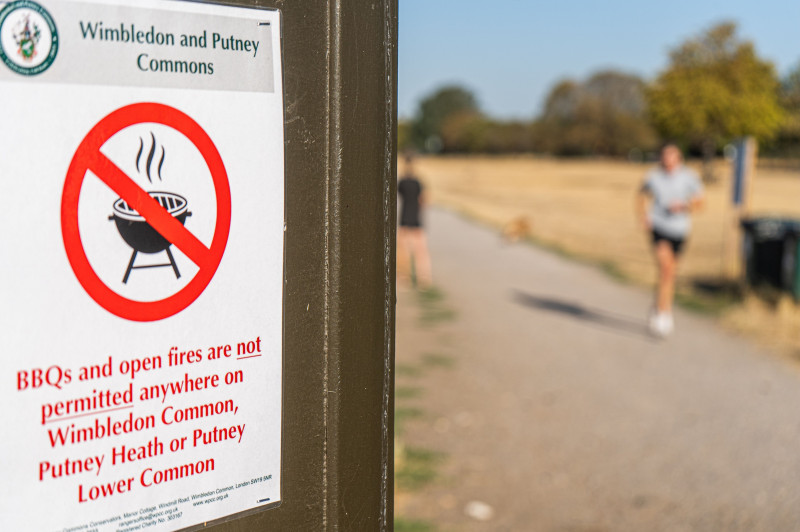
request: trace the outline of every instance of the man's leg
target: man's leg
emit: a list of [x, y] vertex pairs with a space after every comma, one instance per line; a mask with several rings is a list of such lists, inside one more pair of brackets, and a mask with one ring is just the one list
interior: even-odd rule
[[429, 288], [432, 284], [432, 272], [430, 256], [427, 243], [427, 238], [424, 229], [420, 228], [413, 229], [412, 246], [417, 283], [420, 288]]
[[656, 291], [656, 303], [654, 312], [651, 316], [649, 326], [651, 331], [658, 336], [666, 336], [673, 332], [674, 326], [672, 310], [675, 288], [675, 281], [677, 266], [677, 258], [672, 242], [665, 240], [657, 240], [655, 246], [655, 255], [658, 267], [658, 279]]
[[675, 281], [677, 266], [677, 260], [671, 243], [665, 240], [658, 240], [655, 251], [658, 267], [657, 309], [658, 313], [671, 314], [675, 289]]
[[411, 245], [410, 241], [409, 228], [400, 226], [397, 232], [397, 260], [396, 275], [398, 282], [406, 283], [410, 283], [410, 278], [411, 274], [410, 270], [411, 250]]

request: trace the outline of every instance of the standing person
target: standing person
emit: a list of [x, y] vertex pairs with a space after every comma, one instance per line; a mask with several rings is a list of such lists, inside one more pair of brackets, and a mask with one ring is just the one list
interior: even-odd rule
[[428, 288], [432, 283], [431, 265], [426, 236], [422, 222], [422, 211], [425, 204], [425, 196], [422, 185], [415, 173], [412, 155], [406, 155], [403, 176], [399, 181], [397, 189], [400, 200], [400, 221], [397, 235], [398, 253], [397, 275], [398, 279], [408, 282], [410, 278], [410, 269], [412, 259], [414, 265], [416, 284], [422, 288]]
[[671, 333], [674, 328], [672, 313], [677, 265], [678, 260], [690, 231], [691, 226], [690, 213], [703, 205], [703, 192], [702, 185], [696, 173], [684, 165], [681, 152], [677, 145], [671, 143], [666, 145], [661, 149], [660, 165], [647, 174], [637, 198], [637, 212], [641, 225], [651, 236], [658, 269], [658, 276], [655, 306], [649, 320], [650, 331], [659, 336], [665, 336]]

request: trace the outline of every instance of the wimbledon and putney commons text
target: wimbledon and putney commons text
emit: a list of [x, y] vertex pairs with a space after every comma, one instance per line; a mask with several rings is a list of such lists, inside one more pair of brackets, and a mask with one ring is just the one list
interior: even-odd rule
[[[226, 35], [216, 32], [205, 30], [197, 34], [177, 34], [157, 30], [153, 24], [143, 29], [133, 23], [108, 26], [101, 21], [79, 21], [81, 37], [85, 40], [101, 43], [118, 43], [215, 50], [226, 52], [247, 54], [254, 59], [258, 56], [260, 40], [242, 38], [234, 34]], [[136, 66], [141, 72], [153, 72], [207, 75], [214, 75], [214, 63], [210, 61], [199, 61], [180, 58], [172, 58], [154, 57], [145, 51], [137, 55]]]

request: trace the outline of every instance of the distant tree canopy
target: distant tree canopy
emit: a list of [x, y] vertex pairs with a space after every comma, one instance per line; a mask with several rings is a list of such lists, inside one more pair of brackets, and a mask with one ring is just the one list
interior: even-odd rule
[[707, 158], [726, 143], [739, 136], [752, 135], [762, 141], [772, 139], [779, 130], [784, 114], [778, 98], [778, 81], [772, 64], [757, 57], [752, 43], [738, 38], [735, 23], [724, 23], [713, 27], [697, 38], [690, 39], [671, 52], [671, 64], [658, 77], [647, 92], [650, 113], [653, 123], [664, 136], [701, 150]]
[[535, 126], [536, 145], [542, 150], [559, 155], [600, 155], [615, 156], [626, 155], [633, 149], [647, 150], [657, 144], [657, 138], [646, 117], [645, 86], [643, 81], [636, 76], [614, 71], [605, 71], [595, 74], [582, 84], [571, 80], [562, 81], [553, 88], [547, 98], [542, 116]]
[[778, 136], [776, 143], [776, 150], [779, 154], [800, 156], [800, 62], [782, 81], [780, 92], [780, 102], [786, 112], [786, 117], [780, 130]]
[[447, 86], [441, 88], [421, 101], [416, 115], [411, 125], [410, 138], [411, 143], [419, 149], [423, 149], [427, 151], [437, 151], [441, 146], [443, 128], [447, 120], [457, 116], [476, 116], [480, 114], [477, 102], [472, 92], [457, 86]]
[[781, 89], [782, 102], [786, 109], [792, 112], [800, 111], [800, 63], [798, 63], [794, 70], [790, 72], [782, 82]]
[[531, 125], [523, 122], [515, 121], [508, 122], [492, 120], [480, 114], [458, 113], [448, 118], [443, 125], [441, 134], [442, 146], [443, 151], [453, 153], [470, 153], [474, 152], [491, 153], [521, 153], [533, 151]]
[[399, 151], [406, 151], [413, 148], [413, 145], [411, 141], [411, 123], [407, 120], [399, 119], [397, 126], [397, 143]]
[[502, 121], [483, 114], [472, 91], [456, 85], [443, 86], [423, 98], [413, 119], [400, 122], [397, 141], [401, 149], [415, 149], [429, 152], [472, 153], [544, 152], [559, 155], [635, 156], [653, 151], [662, 140], [675, 141], [694, 152], [702, 152], [708, 161], [727, 143], [739, 136], [753, 135], [773, 154], [800, 155], [800, 64], [782, 80], [778, 81], [772, 64], [758, 57], [752, 43], [738, 38], [735, 24], [722, 23], [671, 50], [669, 66], [650, 84], [635, 75], [613, 70], [600, 71], [581, 81], [564, 80], [556, 84], [548, 94], [539, 118], [526, 121]]

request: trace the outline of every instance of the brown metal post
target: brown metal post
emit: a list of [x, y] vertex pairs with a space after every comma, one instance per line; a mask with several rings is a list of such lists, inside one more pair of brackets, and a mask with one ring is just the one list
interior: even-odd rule
[[396, 119], [397, 0], [304, 2], [254, 1], [218, 1], [222, 4], [279, 8], [282, 12], [286, 153], [286, 260], [282, 499], [280, 507], [213, 526], [219, 531], [392, 530], [393, 483], [394, 303], [396, 168], [395, 128]]

